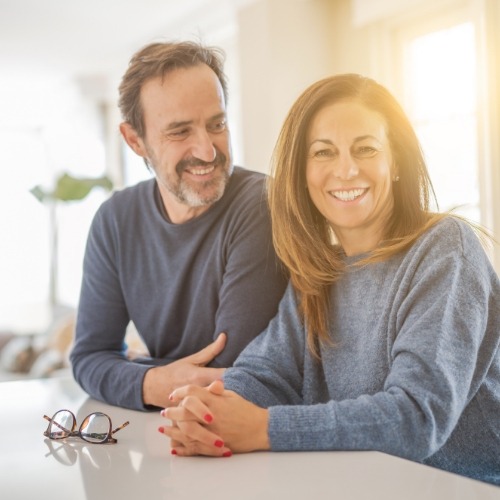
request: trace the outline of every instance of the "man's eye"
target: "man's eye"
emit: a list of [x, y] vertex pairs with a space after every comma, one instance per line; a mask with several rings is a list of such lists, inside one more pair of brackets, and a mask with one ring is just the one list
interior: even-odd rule
[[173, 135], [186, 135], [188, 133], [188, 129], [179, 129], [181, 130], [177, 130], [173, 132]]
[[186, 136], [189, 132], [189, 130], [187, 129], [180, 129], [172, 131], [169, 134], [169, 136], [174, 138], [178, 138]]
[[219, 121], [214, 123], [209, 126], [209, 130], [212, 132], [221, 132], [225, 130], [226, 128], [226, 122], [224, 119], [223, 121]]

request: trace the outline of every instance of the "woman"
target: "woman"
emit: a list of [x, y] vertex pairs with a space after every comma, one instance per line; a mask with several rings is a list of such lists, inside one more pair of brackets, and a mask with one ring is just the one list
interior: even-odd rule
[[372, 80], [356, 75], [339, 75], [314, 83], [296, 101], [286, 119], [273, 157], [274, 175], [269, 191], [275, 246], [290, 275], [290, 284], [276, 317], [259, 337], [248, 346], [221, 380], [206, 388], [184, 387], [172, 392], [171, 401], [179, 404], [162, 412], [174, 425], [159, 429], [172, 439], [172, 453], [180, 455], [202, 454], [218, 456], [255, 450], [378, 450], [500, 485], [500, 282], [470, 225], [452, 215], [432, 213], [429, 206], [432, 187], [416, 135], [402, 109], [387, 90]]

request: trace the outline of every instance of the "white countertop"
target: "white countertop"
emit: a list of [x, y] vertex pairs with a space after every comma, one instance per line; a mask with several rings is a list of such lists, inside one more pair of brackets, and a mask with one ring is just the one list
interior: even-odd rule
[[[235, 455], [229, 458], [180, 457], [170, 455], [168, 439], [157, 432], [157, 427], [165, 422], [158, 413], [136, 412], [104, 404], [91, 399], [69, 378], [7, 382], [0, 383], [0, 499], [5, 500], [153, 499], [240, 500], [316, 499], [427, 500], [500, 500], [500, 488], [377, 452], [315, 452], [275, 453], [269, 452]], [[79, 424], [86, 415], [95, 411], [103, 411], [111, 417], [114, 429], [128, 419], [131, 424], [116, 434], [118, 444], [92, 445], [75, 438], [64, 441], [52, 441], [42, 435], [48, 424], [43, 418], [44, 413], [50, 416], [63, 407], [74, 412]]]

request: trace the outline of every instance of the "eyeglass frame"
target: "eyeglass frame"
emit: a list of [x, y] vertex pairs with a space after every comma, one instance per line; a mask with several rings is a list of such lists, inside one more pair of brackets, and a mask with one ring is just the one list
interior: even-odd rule
[[[105, 413], [98, 411], [88, 414], [82, 421], [78, 430], [76, 430], [77, 424], [77, 420], [74, 414], [70, 410], [64, 409], [60, 410], [56, 411], [52, 417], [48, 417], [47, 415], [43, 415], [43, 418], [49, 421], [48, 428], [44, 431], [43, 435], [52, 440], [60, 440], [71, 437], [78, 437], [86, 442], [93, 444], [117, 444], [117, 439], [111, 436], [131, 423], [127, 421], [112, 431], [112, 425], [111, 418]], [[86, 419], [94, 415], [107, 417], [109, 424], [109, 429], [106, 438], [101, 441], [93, 441], [86, 439], [81, 431], [82, 426], [86, 420]], [[61, 412], [67, 412], [73, 417], [73, 422], [71, 431], [67, 429], [53, 419], [54, 417]], [[50, 429], [53, 424], [66, 433], [68, 433], [59, 437], [51, 436]]]

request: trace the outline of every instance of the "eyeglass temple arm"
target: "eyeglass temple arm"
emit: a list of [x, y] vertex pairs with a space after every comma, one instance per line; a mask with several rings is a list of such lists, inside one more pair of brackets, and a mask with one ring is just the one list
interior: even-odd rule
[[67, 432], [71, 432], [72, 431], [68, 429], [61, 425], [50, 417], [49, 417], [46, 415], [44, 415], [43, 418], [44, 418], [58, 427], [62, 430]]
[[127, 421], [115, 429], [111, 432], [112, 436], [114, 434], [128, 425], [129, 425], [129, 421]]

